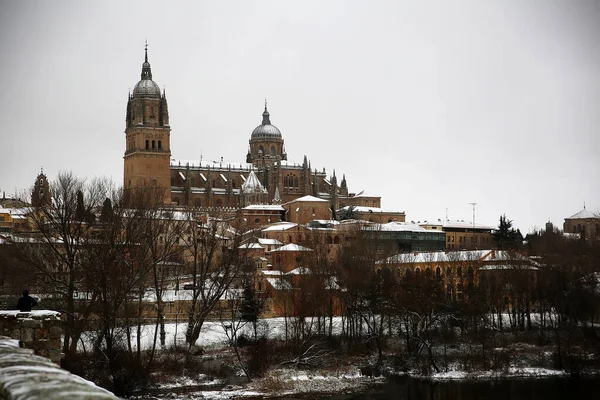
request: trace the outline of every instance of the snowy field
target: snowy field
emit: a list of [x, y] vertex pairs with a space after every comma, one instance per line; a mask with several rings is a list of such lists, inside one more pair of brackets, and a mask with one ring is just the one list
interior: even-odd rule
[[[223, 324], [216, 321], [204, 322], [198, 341], [197, 339], [196, 345], [201, 347], [223, 345], [228, 343], [228, 338]], [[273, 339], [284, 339], [286, 332], [285, 318], [279, 317], [260, 320], [258, 324], [258, 336]], [[167, 323], [165, 326], [166, 337], [165, 346], [166, 348], [186, 346], [185, 337], [187, 323]], [[144, 350], [152, 348], [155, 330], [155, 325], [143, 325], [142, 330], [141, 346]], [[247, 323], [238, 332], [238, 337], [242, 334], [250, 337], [254, 336], [252, 323]], [[342, 317], [333, 317], [333, 333], [338, 335], [341, 331]], [[96, 334], [95, 332], [88, 332], [84, 337], [85, 349], [89, 349]], [[135, 347], [137, 340], [137, 334], [135, 329], [132, 329], [132, 346]], [[288, 319], [288, 333], [292, 332], [291, 319]], [[313, 322], [313, 331], [316, 330], [316, 318]], [[310, 324], [311, 319], [307, 319], [305, 323]], [[123, 338], [125, 338], [124, 332], [122, 332]]]

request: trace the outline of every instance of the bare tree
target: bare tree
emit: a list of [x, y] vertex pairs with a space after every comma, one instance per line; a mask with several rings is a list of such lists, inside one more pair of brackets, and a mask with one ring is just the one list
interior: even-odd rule
[[242, 236], [242, 229], [218, 218], [212, 218], [204, 217], [203, 221], [195, 210], [187, 210], [185, 234], [182, 239], [185, 249], [184, 262], [193, 285], [190, 305], [188, 313], [188, 325], [186, 333], [186, 340], [190, 348], [194, 345], [199, 337], [202, 326], [227, 290], [235, 282], [242, 277], [244, 273], [252, 271], [252, 264], [247, 256], [247, 251], [239, 249]]
[[[93, 242], [93, 235], [96, 222], [96, 213], [106, 196], [106, 192], [110, 185], [106, 180], [94, 180], [89, 183], [70, 172], [60, 172], [56, 180], [50, 183], [51, 200], [31, 210], [30, 217], [33, 228], [37, 233], [31, 242], [21, 247], [20, 257], [26, 263], [37, 270], [42, 278], [43, 286], [49, 296], [57, 296], [63, 303], [66, 309], [66, 320], [63, 347], [67, 362], [76, 353], [76, 346], [82, 332], [86, 327], [86, 321], [98, 294], [89, 290], [83, 271], [88, 267], [85, 263], [88, 258], [84, 256]], [[87, 301], [77, 301], [75, 295], [80, 292]], [[77, 303], [82, 304], [79, 309]]]

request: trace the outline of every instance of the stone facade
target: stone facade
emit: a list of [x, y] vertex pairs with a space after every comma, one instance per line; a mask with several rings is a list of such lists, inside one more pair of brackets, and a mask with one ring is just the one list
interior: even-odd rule
[[59, 364], [62, 356], [61, 352], [62, 344], [61, 338], [62, 333], [60, 313], [52, 311], [41, 310], [31, 311], [32, 312], [4, 311], [0, 312], [0, 335], [6, 336], [19, 341], [20, 347], [33, 350], [38, 355], [48, 358], [53, 362]]

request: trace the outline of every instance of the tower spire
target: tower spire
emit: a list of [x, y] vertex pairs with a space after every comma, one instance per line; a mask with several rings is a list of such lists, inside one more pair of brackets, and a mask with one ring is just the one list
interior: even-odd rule
[[271, 124], [270, 119], [270, 115], [267, 109], [267, 101], [265, 98], [265, 107], [264, 111], [262, 115], [263, 117], [262, 125], [269, 125]]
[[145, 60], [142, 66], [142, 70], [141, 77], [142, 80], [152, 80], [152, 76], [150, 64], [148, 61], [148, 45], [146, 40], [145, 45]]

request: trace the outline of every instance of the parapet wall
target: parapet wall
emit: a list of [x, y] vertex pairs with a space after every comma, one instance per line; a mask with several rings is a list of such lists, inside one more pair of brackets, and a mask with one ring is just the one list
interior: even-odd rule
[[[20, 400], [31, 399], [58, 400], [76, 399], [81, 400], [119, 400], [113, 394], [78, 376], [69, 373], [47, 359], [33, 354], [33, 350], [18, 347], [22, 342], [0, 336], [0, 399]], [[37, 321], [33, 318], [24, 318], [22, 319]], [[27, 321], [26, 325], [33, 324]], [[36, 328], [22, 328], [26, 329], [38, 329]]]
[[54, 311], [44, 310], [36, 310], [31, 312], [9, 311], [0, 311], [0, 335], [8, 337], [19, 341], [19, 347], [33, 350], [35, 354], [49, 359], [53, 362], [59, 364], [61, 359], [61, 341], [62, 333], [60, 313]]

